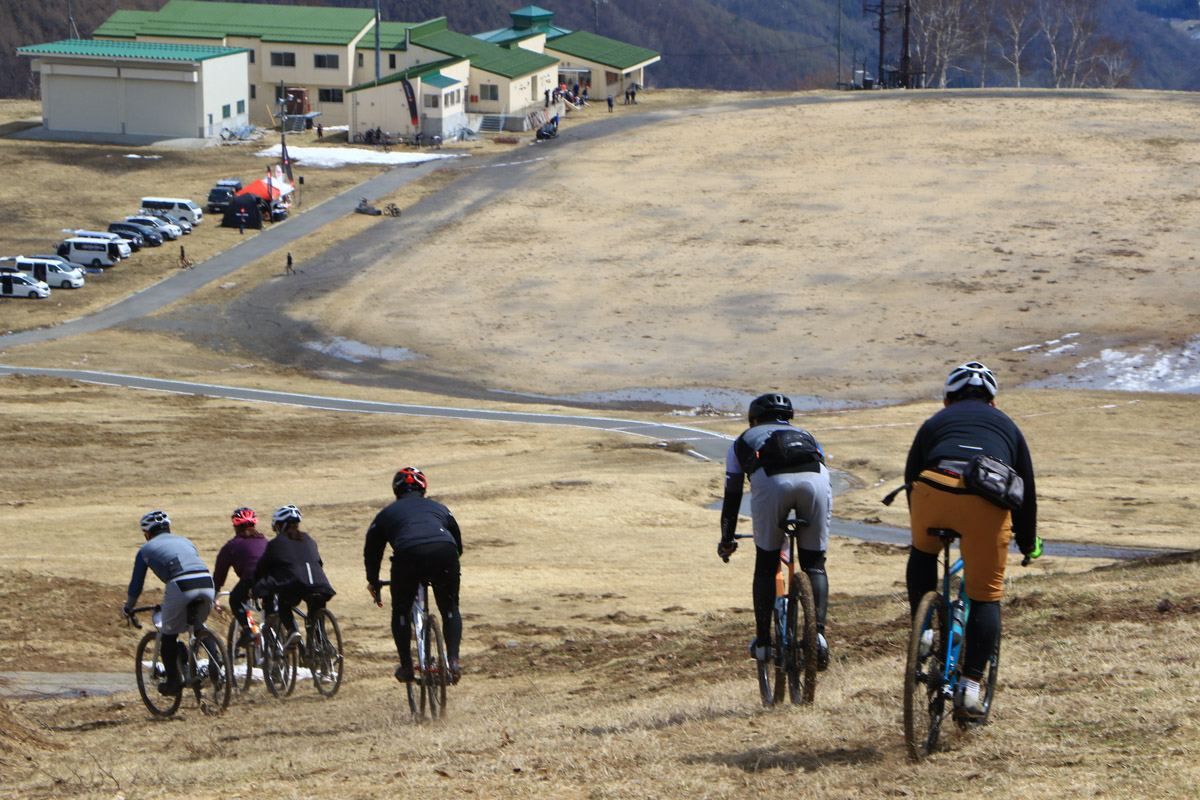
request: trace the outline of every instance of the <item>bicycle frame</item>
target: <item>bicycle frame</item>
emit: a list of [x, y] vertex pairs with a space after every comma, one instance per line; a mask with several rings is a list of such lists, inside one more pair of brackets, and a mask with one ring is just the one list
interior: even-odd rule
[[[941, 692], [947, 699], [951, 700], [959, 682], [960, 673], [959, 666], [965, 642], [965, 626], [970, 613], [971, 602], [965, 591], [965, 581], [960, 580], [957, 598], [953, 597], [953, 579], [963, 571], [964, 563], [961, 557], [950, 563], [950, 551], [951, 543], [947, 539], [944, 546], [943, 560], [944, 574], [942, 580], [942, 595], [950, 614], [949, 637], [946, 662], [943, 666], [942, 685]], [[955, 602], [961, 602], [962, 615], [955, 614]]]
[[428, 611], [428, 587], [427, 583], [420, 583], [412, 607], [412, 626], [417, 648], [417, 659], [414, 665], [414, 672], [418, 674], [422, 673], [422, 666], [426, 663], [425, 640], [424, 633]]

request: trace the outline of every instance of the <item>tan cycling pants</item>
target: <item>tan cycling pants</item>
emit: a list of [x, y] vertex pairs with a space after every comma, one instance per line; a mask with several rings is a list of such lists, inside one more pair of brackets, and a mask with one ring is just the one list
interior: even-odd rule
[[[964, 577], [967, 597], [982, 602], [999, 601], [1003, 593], [1003, 583], [1011, 534], [1011, 513], [976, 495], [952, 492], [965, 490], [963, 480], [930, 470], [921, 472], [920, 480], [914, 482], [909, 504], [913, 546], [924, 553], [939, 554], [942, 548], [941, 539], [927, 534], [927, 528], [949, 528], [961, 533], [960, 549], [964, 563]], [[947, 488], [937, 488], [929, 483]]]

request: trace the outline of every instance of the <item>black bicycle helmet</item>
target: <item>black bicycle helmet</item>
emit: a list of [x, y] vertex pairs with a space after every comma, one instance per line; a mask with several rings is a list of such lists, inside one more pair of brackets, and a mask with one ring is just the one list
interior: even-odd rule
[[793, 406], [789, 398], [781, 394], [775, 393], [768, 393], [755, 398], [750, 404], [748, 410], [748, 418], [751, 421], [757, 420], [761, 422], [792, 420], [794, 414]]
[[418, 491], [424, 496], [428, 485], [427, 478], [418, 468], [406, 467], [398, 471], [393, 478], [393, 491], [397, 497], [409, 491]]

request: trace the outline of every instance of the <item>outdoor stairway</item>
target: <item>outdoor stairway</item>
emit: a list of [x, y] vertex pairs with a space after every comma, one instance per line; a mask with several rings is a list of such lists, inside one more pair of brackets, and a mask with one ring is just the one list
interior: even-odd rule
[[503, 118], [499, 116], [485, 116], [480, 125], [479, 132], [497, 133], [503, 131]]
[[286, 118], [287, 120], [287, 132], [303, 132], [306, 128], [307, 117], [303, 116], [291, 116]]

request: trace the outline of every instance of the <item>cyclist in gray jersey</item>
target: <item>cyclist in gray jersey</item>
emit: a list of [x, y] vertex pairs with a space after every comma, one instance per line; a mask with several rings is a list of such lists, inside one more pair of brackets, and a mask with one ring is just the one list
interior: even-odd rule
[[828, 664], [828, 646], [824, 636], [828, 596], [828, 582], [824, 566], [832, 504], [831, 486], [821, 447], [809, 433], [788, 423], [794, 414], [790, 399], [780, 394], [765, 394], [753, 400], [748, 409], [749, 428], [732, 443], [726, 457], [726, 475], [718, 555], [725, 559], [737, 549], [735, 533], [745, 479], [749, 476], [756, 560], [752, 589], [757, 637], [750, 644], [751, 654], [758, 660], [768, 659], [772, 613], [776, 594], [775, 580], [786, 535], [780, 525], [791, 513], [808, 523], [800, 532], [798, 542], [799, 564], [811, 581], [815, 601], [818, 638], [818, 668], [824, 670]]
[[187, 608], [193, 601], [201, 600], [195, 622], [200, 625], [206, 620], [215, 600], [214, 584], [208, 569], [189, 540], [171, 533], [169, 516], [163, 511], [152, 511], [143, 516], [139, 524], [147, 542], [138, 550], [123, 612], [129, 616], [143, 590], [147, 570], [151, 571], [166, 585], [161, 606], [162, 658], [166, 673], [166, 681], [158, 685], [159, 694], [177, 695], [183, 688], [178, 666], [177, 635], [187, 630]]

